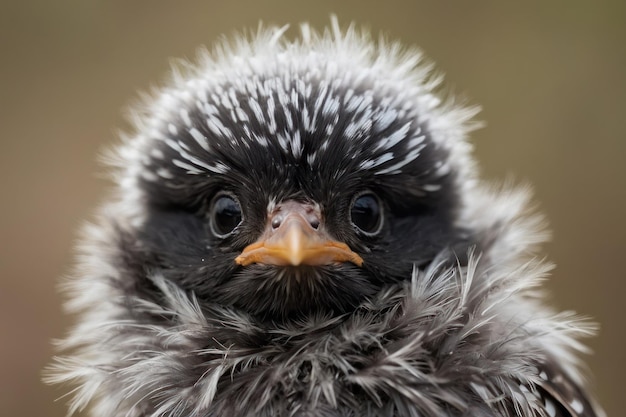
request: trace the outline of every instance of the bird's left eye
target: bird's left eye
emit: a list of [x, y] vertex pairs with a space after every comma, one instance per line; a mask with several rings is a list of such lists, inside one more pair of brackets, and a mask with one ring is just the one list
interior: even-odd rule
[[383, 220], [381, 204], [379, 198], [374, 194], [370, 192], [366, 192], [357, 195], [352, 202], [350, 210], [350, 219], [352, 223], [358, 231], [366, 235], [376, 235], [382, 228]]
[[210, 224], [213, 234], [221, 238], [226, 237], [233, 232], [236, 227], [242, 222], [242, 213], [240, 205], [234, 196], [224, 193], [216, 195], [211, 205], [210, 216]]

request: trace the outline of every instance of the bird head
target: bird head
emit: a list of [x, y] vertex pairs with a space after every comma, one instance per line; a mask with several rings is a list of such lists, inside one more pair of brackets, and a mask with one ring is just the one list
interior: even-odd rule
[[[206, 57], [200, 67], [189, 69], [158, 96], [140, 122], [139, 133], [121, 151], [121, 185], [128, 206], [141, 206], [141, 214], [134, 227], [138, 244], [133, 256], [142, 258], [132, 265], [162, 273], [206, 302], [233, 307], [264, 318], [276, 319], [318, 312], [336, 314], [347, 313], [387, 285], [410, 279], [413, 269], [431, 262], [444, 251], [451, 253], [465, 238], [458, 219], [463, 184], [469, 181], [461, 122], [470, 112], [441, 104], [430, 92], [438, 83], [437, 77], [415, 76], [415, 53], [409, 61], [391, 46], [387, 55], [373, 55], [368, 42], [352, 32], [332, 42], [312, 41], [305, 31], [301, 41], [289, 43], [262, 36], [217, 60]], [[430, 69], [418, 65], [425, 74]]]

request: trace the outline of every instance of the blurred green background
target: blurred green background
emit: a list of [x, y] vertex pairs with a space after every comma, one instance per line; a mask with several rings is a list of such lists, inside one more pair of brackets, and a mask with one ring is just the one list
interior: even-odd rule
[[102, 171], [95, 160], [103, 147], [115, 141], [117, 129], [127, 129], [123, 109], [137, 98], [136, 90], [145, 90], [166, 77], [169, 57], [194, 57], [197, 47], [238, 30], [257, 26], [259, 20], [280, 25], [308, 21], [320, 29], [329, 22], [329, 13], [336, 13], [344, 25], [354, 21], [410, 45], [419, 45], [447, 76], [448, 87], [484, 107], [480, 117], [488, 126], [472, 135], [485, 179], [511, 178], [533, 183], [538, 203], [548, 216], [555, 235], [545, 254], [558, 265], [548, 284], [554, 305], [593, 317], [603, 325], [600, 336], [588, 342], [596, 353], [586, 359], [594, 375], [592, 382], [609, 415], [622, 415], [625, 359], [626, 221], [626, 1], [593, 1], [512, 2], [482, 1], [332, 1], [215, 2], [56, 0], [2, 1], [0, 7], [0, 297], [0, 409], [5, 416], [64, 416], [65, 400], [53, 401], [65, 391], [40, 384], [40, 371], [52, 355], [51, 338], [62, 336], [70, 321], [62, 315], [56, 283], [70, 268], [77, 227], [90, 215], [108, 184], [95, 174]]

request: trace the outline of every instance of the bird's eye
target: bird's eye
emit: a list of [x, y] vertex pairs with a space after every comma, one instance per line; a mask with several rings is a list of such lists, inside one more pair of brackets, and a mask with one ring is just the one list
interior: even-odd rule
[[382, 228], [383, 220], [381, 204], [379, 198], [374, 194], [370, 192], [366, 192], [357, 195], [353, 200], [350, 211], [350, 219], [352, 223], [358, 231], [366, 235], [376, 235]]
[[240, 205], [236, 199], [231, 194], [221, 193], [214, 198], [211, 205], [210, 214], [210, 224], [213, 234], [221, 238], [228, 236], [242, 221], [242, 213]]

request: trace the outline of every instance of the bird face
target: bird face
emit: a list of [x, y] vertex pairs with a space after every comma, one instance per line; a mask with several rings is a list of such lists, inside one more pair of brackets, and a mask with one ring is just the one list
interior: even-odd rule
[[147, 214], [138, 231], [141, 261], [132, 263], [160, 272], [197, 295], [204, 302], [230, 306], [264, 318], [277, 319], [316, 312], [334, 314], [348, 312], [389, 283], [410, 279], [413, 268], [431, 262], [439, 253], [455, 245], [461, 239], [454, 220], [458, 202], [455, 180], [448, 165], [449, 150], [432, 140], [427, 122], [420, 119], [419, 106], [411, 102], [411, 91], [393, 90], [379, 74], [371, 74], [363, 67], [345, 75], [341, 83], [336, 82], [332, 62], [315, 61], [304, 71], [293, 58], [289, 62], [249, 75], [244, 61], [230, 73], [213, 74], [213, 78], [186, 82], [190, 90], [167, 96], [169, 111], [150, 120], [149, 135], [136, 141], [143, 144], [140, 168], [133, 171]]

